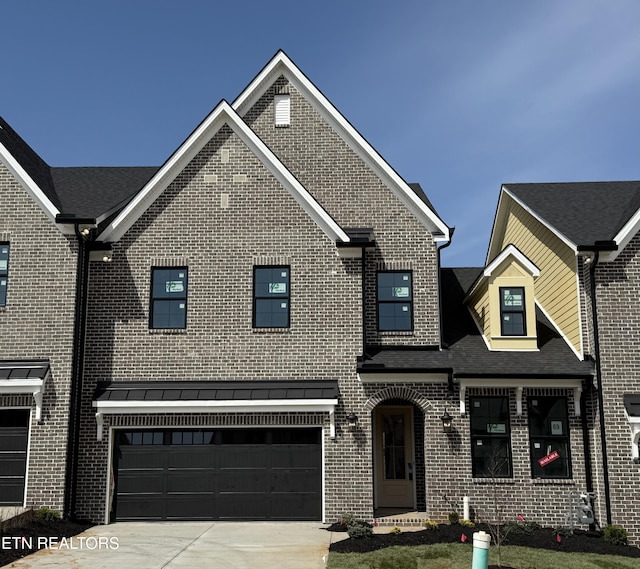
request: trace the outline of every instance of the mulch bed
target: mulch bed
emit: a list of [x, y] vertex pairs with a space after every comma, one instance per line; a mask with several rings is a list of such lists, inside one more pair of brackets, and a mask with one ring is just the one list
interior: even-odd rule
[[[32, 512], [28, 512], [20, 516], [4, 522], [0, 524], [0, 566], [7, 565], [26, 556], [38, 550], [38, 538], [69, 538], [77, 535], [96, 524], [85, 522], [75, 522], [67, 520], [49, 521], [39, 521], [35, 519]], [[33, 548], [27, 547], [31, 541]], [[17, 544], [15, 538], [19, 538]]]
[[[490, 533], [488, 526], [479, 524], [472, 528], [465, 528], [457, 524], [442, 524], [436, 529], [413, 531], [407, 529], [398, 534], [382, 534], [376, 533], [371, 537], [359, 539], [348, 538], [331, 544], [330, 551], [340, 553], [364, 553], [392, 546], [403, 546], [426, 545], [440, 543], [456, 543], [463, 542], [472, 547], [473, 533], [480, 531]], [[607, 555], [617, 555], [636, 558], [640, 558], [640, 548], [611, 544], [605, 541], [601, 532], [577, 530], [571, 535], [560, 536], [560, 540], [553, 529], [549, 528], [531, 529], [529, 533], [510, 532], [502, 544], [546, 549], [556, 551], [593, 553]], [[326, 529], [330, 531], [346, 531], [345, 525], [335, 524]]]

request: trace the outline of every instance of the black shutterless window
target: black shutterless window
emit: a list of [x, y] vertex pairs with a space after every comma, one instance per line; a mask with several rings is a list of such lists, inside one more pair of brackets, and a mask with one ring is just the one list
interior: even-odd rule
[[412, 273], [407, 271], [387, 271], [377, 273], [377, 279], [378, 331], [413, 331], [413, 306]]
[[571, 469], [568, 414], [566, 397], [528, 397], [529, 434], [531, 449], [531, 458], [532, 478], [571, 478]]
[[186, 267], [173, 268], [158, 267], [152, 269], [150, 328], [155, 329], [186, 329], [187, 297], [188, 281]]
[[526, 320], [525, 305], [524, 288], [520, 287], [500, 287], [501, 336], [526, 336]]
[[471, 442], [473, 473], [473, 477], [493, 478], [512, 477], [512, 469], [510, 435], [510, 422], [508, 398], [501, 396], [494, 397], [470, 397]]
[[9, 254], [10, 247], [9, 243], [3, 242], [5, 243], [0, 243], [0, 307], [6, 306], [6, 297], [8, 284]]
[[290, 324], [290, 266], [255, 266], [254, 271], [253, 328], [288, 328]]

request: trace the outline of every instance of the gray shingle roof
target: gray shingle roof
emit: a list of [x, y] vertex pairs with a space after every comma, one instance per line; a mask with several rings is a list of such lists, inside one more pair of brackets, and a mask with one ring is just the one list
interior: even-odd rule
[[78, 217], [97, 218], [112, 211], [116, 206], [125, 204], [136, 194], [157, 171], [159, 167], [67, 167], [63, 168], [53, 167], [51, 171], [54, 186], [59, 197], [63, 213], [73, 213]]
[[109, 213], [118, 205], [122, 206], [137, 193], [156, 172], [159, 167], [87, 167], [51, 168], [0, 116], [0, 141], [58, 210], [63, 214], [74, 214], [80, 218], [96, 218]]
[[597, 241], [611, 241], [625, 224], [636, 212], [640, 206], [640, 181], [614, 181], [608, 182], [552, 183], [503, 184], [505, 188], [557, 231], [565, 236], [575, 245], [592, 245]]
[[537, 331], [539, 351], [489, 351], [463, 300], [470, 287], [481, 273], [482, 268], [441, 268], [443, 335], [445, 349], [440, 350], [435, 347], [421, 349], [389, 348], [368, 351], [370, 359], [360, 363], [359, 368], [361, 372], [390, 371], [417, 371], [426, 372], [451, 371], [458, 377], [563, 378], [582, 378], [591, 377], [594, 368], [590, 361], [580, 361], [574, 353], [541, 313], [537, 312]]

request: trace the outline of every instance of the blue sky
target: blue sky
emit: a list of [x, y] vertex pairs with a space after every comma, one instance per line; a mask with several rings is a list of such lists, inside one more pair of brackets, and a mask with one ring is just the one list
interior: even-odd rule
[[452, 245], [443, 252], [444, 266], [483, 265], [500, 186], [507, 182], [640, 180], [640, 0], [354, 0], [294, 1], [138, 0], [68, 1], [15, 0], [2, 2], [0, 48], [3, 55], [0, 113], [51, 166], [160, 165], [222, 98], [232, 101], [277, 51], [282, 48], [377, 150], [408, 182], [420, 182], [445, 222], [456, 229]]

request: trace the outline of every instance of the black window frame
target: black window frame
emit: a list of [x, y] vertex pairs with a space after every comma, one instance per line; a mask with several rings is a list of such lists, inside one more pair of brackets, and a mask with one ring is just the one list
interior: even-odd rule
[[[564, 396], [529, 396], [527, 400], [528, 426], [530, 449], [531, 475], [533, 479], [572, 479], [572, 473], [569, 416], [568, 409], [568, 398]], [[541, 467], [538, 461], [555, 450], [561, 457]], [[552, 432], [560, 426], [561, 432]], [[538, 411], [544, 406], [544, 412]], [[536, 413], [539, 418], [536, 422]], [[536, 449], [536, 444], [541, 445]]]
[[[501, 331], [501, 336], [514, 337], [520, 337], [527, 336], [526, 306], [525, 287], [521, 286], [516, 286], [512, 287], [508, 286], [501, 286], [499, 289], [500, 315]], [[522, 329], [521, 333], [505, 332], [505, 315], [521, 315], [522, 319]], [[522, 306], [518, 308], [504, 304], [504, 296], [503, 291], [514, 291], [516, 290], [521, 290]]]
[[[10, 242], [0, 242], [0, 260], [6, 260], [5, 268], [0, 268], [0, 307], [5, 307], [6, 305], [7, 294], [9, 274], [10, 248]], [[6, 259], [3, 259], [5, 254], [1, 251], [6, 247], [7, 250], [6, 255]]]
[[[414, 326], [413, 276], [412, 270], [386, 270], [382, 271], [378, 271], [376, 277], [376, 304], [377, 330], [380, 332], [414, 332]], [[381, 294], [383, 288], [387, 288], [388, 285], [381, 285], [381, 275], [397, 275], [402, 276], [407, 275], [409, 278], [409, 293], [408, 297], [397, 297], [394, 299]], [[409, 327], [381, 327], [381, 308], [384, 306], [393, 306], [394, 308], [403, 305], [408, 305], [408, 313]], [[401, 288], [397, 284], [391, 288]]]
[[[510, 404], [508, 396], [472, 396], [470, 400], [470, 414], [472, 477], [477, 478], [513, 478], [513, 465], [511, 439]], [[486, 403], [487, 412], [483, 414], [473, 410], [482, 408], [475, 402]], [[493, 402], [501, 401], [500, 409], [496, 414]], [[481, 464], [487, 460], [495, 463], [481, 469]], [[500, 447], [506, 450], [503, 456], [499, 455]], [[498, 425], [504, 425], [504, 432], [500, 432]], [[498, 460], [504, 463], [496, 464]], [[489, 447], [489, 454], [485, 451]], [[479, 453], [481, 447], [483, 452]]]
[[[252, 326], [256, 329], [288, 329], [291, 325], [291, 265], [254, 265], [253, 270], [253, 292], [252, 315]], [[287, 271], [286, 277], [281, 276], [278, 278], [286, 278], [286, 292], [265, 292], [259, 290], [258, 274], [262, 271], [283, 271]], [[269, 304], [280, 302], [281, 306], [284, 300], [286, 303], [286, 318], [284, 322], [276, 322], [273, 320], [267, 323], [263, 322], [259, 315], [258, 309], [259, 305], [266, 301]]]
[[[155, 266], [151, 268], [150, 287], [149, 329], [158, 330], [177, 330], [186, 329], [187, 325], [188, 299], [188, 293], [189, 283], [187, 266], [172, 267], [170, 266]], [[165, 326], [161, 325], [157, 322], [156, 309], [157, 305], [170, 303], [171, 302], [184, 302], [184, 315], [180, 325], [171, 325]], [[184, 285], [182, 291], [168, 292], [164, 294], [175, 294], [175, 296], [166, 296], [158, 295], [157, 291], [157, 287], [162, 281], [156, 281], [156, 277], [159, 277], [160, 271], [177, 273], [184, 270]], [[179, 276], [178, 279], [183, 279]]]

